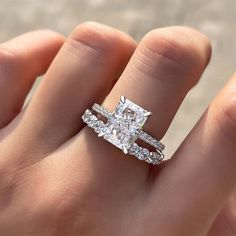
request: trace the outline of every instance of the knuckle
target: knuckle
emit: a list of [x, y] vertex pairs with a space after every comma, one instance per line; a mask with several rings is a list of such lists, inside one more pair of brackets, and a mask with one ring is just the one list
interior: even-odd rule
[[212, 118], [209, 120], [214, 122], [216, 126], [215, 125], [216, 128], [222, 136], [227, 144], [231, 147], [233, 147], [228, 150], [235, 150], [236, 136], [236, 93], [227, 91], [227, 88], [225, 92], [225, 89], [216, 99], [210, 106], [210, 113]]
[[17, 172], [13, 171], [10, 171], [9, 168], [7, 168], [3, 166], [1, 166], [0, 169], [0, 180], [1, 178], [0, 185], [0, 193], [1, 191], [0, 200], [0, 207], [1, 209], [9, 207], [12, 203], [11, 201], [14, 194], [17, 187]]
[[224, 96], [224, 100], [222, 106], [220, 107], [222, 107], [221, 111], [222, 115], [220, 116], [223, 116], [222, 119], [224, 122], [227, 130], [231, 133], [233, 133], [233, 135], [235, 140], [233, 141], [236, 141], [236, 94], [232, 95], [233, 94], [228, 94]]
[[[199, 75], [205, 66], [209, 59], [210, 45], [208, 40], [202, 34], [198, 32], [193, 29], [186, 27], [170, 27], [150, 31], [143, 39], [143, 44], [144, 52], [146, 51], [145, 55], [153, 60], [161, 61], [165, 63], [179, 71], [193, 75], [192, 78], [198, 80]], [[202, 42], [198, 43], [196, 42], [195, 35], [200, 38]], [[198, 76], [196, 76], [196, 71], [198, 72]], [[201, 46], [197, 45], [201, 43]]]
[[[55, 235], [57, 235], [61, 234], [61, 230], [63, 230], [67, 231], [72, 228], [76, 221], [78, 224], [81, 218], [82, 217], [80, 213], [81, 211], [81, 205], [79, 200], [72, 196], [71, 197], [69, 193], [63, 193], [59, 191], [59, 193], [51, 190], [52, 191], [47, 191], [47, 197], [44, 198], [36, 201], [35, 213], [36, 211], [35, 217], [39, 219], [46, 219], [45, 223], [49, 220], [54, 224], [52, 225], [57, 225], [59, 226], [63, 224], [64, 225], [63, 229], [61, 228], [57, 228], [52, 230], [55, 230]], [[32, 210], [32, 205], [31, 208]]]
[[19, 72], [18, 69], [19, 71], [21, 67], [20, 62], [21, 64], [21, 60], [19, 56], [10, 50], [5, 47], [1, 46], [0, 47], [0, 74], [4, 75], [6, 77], [10, 78], [10, 76], [6, 76], [14, 72]]
[[115, 33], [113, 29], [107, 26], [94, 22], [86, 22], [77, 26], [73, 31], [70, 37], [69, 38], [69, 42], [73, 44], [77, 48], [78, 44], [82, 44], [82, 45], [90, 48], [96, 51], [110, 51], [114, 49], [116, 37]]

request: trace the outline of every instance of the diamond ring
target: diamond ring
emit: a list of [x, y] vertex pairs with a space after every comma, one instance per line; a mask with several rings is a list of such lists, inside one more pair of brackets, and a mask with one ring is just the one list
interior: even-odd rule
[[[154, 138], [143, 130], [144, 125], [151, 113], [129, 100], [122, 95], [118, 104], [113, 112], [108, 111], [107, 109], [95, 103], [92, 108], [92, 110], [87, 109], [82, 117], [83, 121], [98, 134], [98, 136], [103, 138], [118, 148], [122, 150], [125, 154], [129, 154], [134, 156], [140, 160], [146, 161], [151, 164], [157, 165], [163, 160], [164, 156], [163, 151], [165, 147], [161, 142]], [[143, 147], [137, 143], [138, 140], [142, 141], [148, 144], [154, 148], [153, 152], [147, 149], [148, 148]], [[99, 119], [98, 115], [102, 116], [103, 119]], [[104, 118], [108, 121], [105, 122], [103, 120]]]

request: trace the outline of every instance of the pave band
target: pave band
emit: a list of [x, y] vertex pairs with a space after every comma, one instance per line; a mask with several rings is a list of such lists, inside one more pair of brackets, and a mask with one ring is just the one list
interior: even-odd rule
[[[98, 136], [103, 138], [117, 147], [123, 150], [124, 153], [132, 155], [139, 159], [155, 165], [157, 165], [163, 160], [164, 156], [162, 152], [165, 147], [162, 143], [144, 131], [143, 130], [144, 124], [151, 113], [145, 110], [124, 97], [121, 97], [120, 101], [114, 112], [110, 112], [102, 106], [95, 104], [92, 106], [92, 110], [87, 109], [82, 117], [83, 121], [98, 134]], [[152, 151], [148, 150], [148, 149], [137, 144], [136, 140], [139, 139], [153, 147], [156, 150]], [[106, 123], [97, 117], [96, 113], [107, 119]]]

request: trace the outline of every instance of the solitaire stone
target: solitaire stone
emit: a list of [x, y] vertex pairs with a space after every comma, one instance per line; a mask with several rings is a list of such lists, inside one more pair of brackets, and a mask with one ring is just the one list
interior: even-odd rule
[[150, 113], [139, 106], [135, 104], [126, 98], [121, 96], [121, 99], [115, 110], [112, 114], [108, 120], [106, 124], [107, 128], [106, 132], [104, 135], [104, 139], [111, 143], [126, 153], [130, 148], [136, 139], [139, 133], [143, 127]]

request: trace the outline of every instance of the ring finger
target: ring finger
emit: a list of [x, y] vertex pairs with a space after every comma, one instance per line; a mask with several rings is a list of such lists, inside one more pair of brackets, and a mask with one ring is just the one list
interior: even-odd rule
[[[155, 30], [146, 35], [135, 52], [127, 67], [119, 80], [105, 100], [103, 104], [109, 110], [113, 110], [123, 94], [130, 100], [153, 113], [149, 119], [145, 127], [146, 131], [156, 138], [161, 139], [169, 126], [176, 112], [185, 96], [191, 88], [198, 80], [210, 58], [210, 47], [207, 38], [193, 29], [182, 27], [172, 27]], [[90, 149], [97, 149], [92, 156], [102, 156], [92, 161], [100, 162], [104, 169], [108, 167], [103, 163], [110, 163], [110, 165], [124, 165], [134, 164], [145, 166], [139, 162], [135, 162], [133, 158], [126, 162], [116, 156], [124, 155], [118, 150], [115, 152], [113, 146], [102, 141], [104, 145], [98, 145], [99, 140], [95, 136], [92, 131], [85, 128], [83, 131], [84, 135], [79, 136], [78, 142], [87, 142], [91, 146]], [[85, 145], [80, 145], [76, 148], [78, 149]], [[102, 153], [100, 155], [95, 153]]]
[[[104, 101], [102, 105], [112, 111], [122, 95], [144, 108], [152, 112], [153, 114], [146, 123], [145, 130], [153, 136], [159, 139], [163, 136], [186, 94], [198, 80], [210, 58], [210, 48], [209, 43], [206, 37], [192, 29], [180, 27], [174, 27], [170, 28], [160, 29], [151, 32], [142, 40], [120, 78]], [[102, 139], [99, 139], [95, 133], [86, 126], [69, 142], [62, 146], [58, 152], [50, 158], [45, 159], [44, 165], [50, 165], [54, 172], [59, 173], [53, 178], [60, 179], [65, 178], [70, 183], [69, 186], [74, 186], [74, 191], [78, 192], [77, 185], [83, 183], [84, 188], [88, 188], [94, 193], [94, 197], [102, 197], [101, 201], [105, 203], [118, 198], [125, 199], [126, 204], [130, 203], [127, 199], [132, 199], [137, 196], [137, 192], [142, 192], [147, 180], [153, 179], [154, 173], [146, 163], [135, 158], [129, 158], [111, 144]], [[66, 187], [64, 191], [72, 191]], [[111, 201], [110, 206], [116, 206]], [[107, 190], [112, 189], [112, 192]], [[107, 195], [106, 201], [104, 200]], [[115, 210], [121, 210], [121, 208]]]

